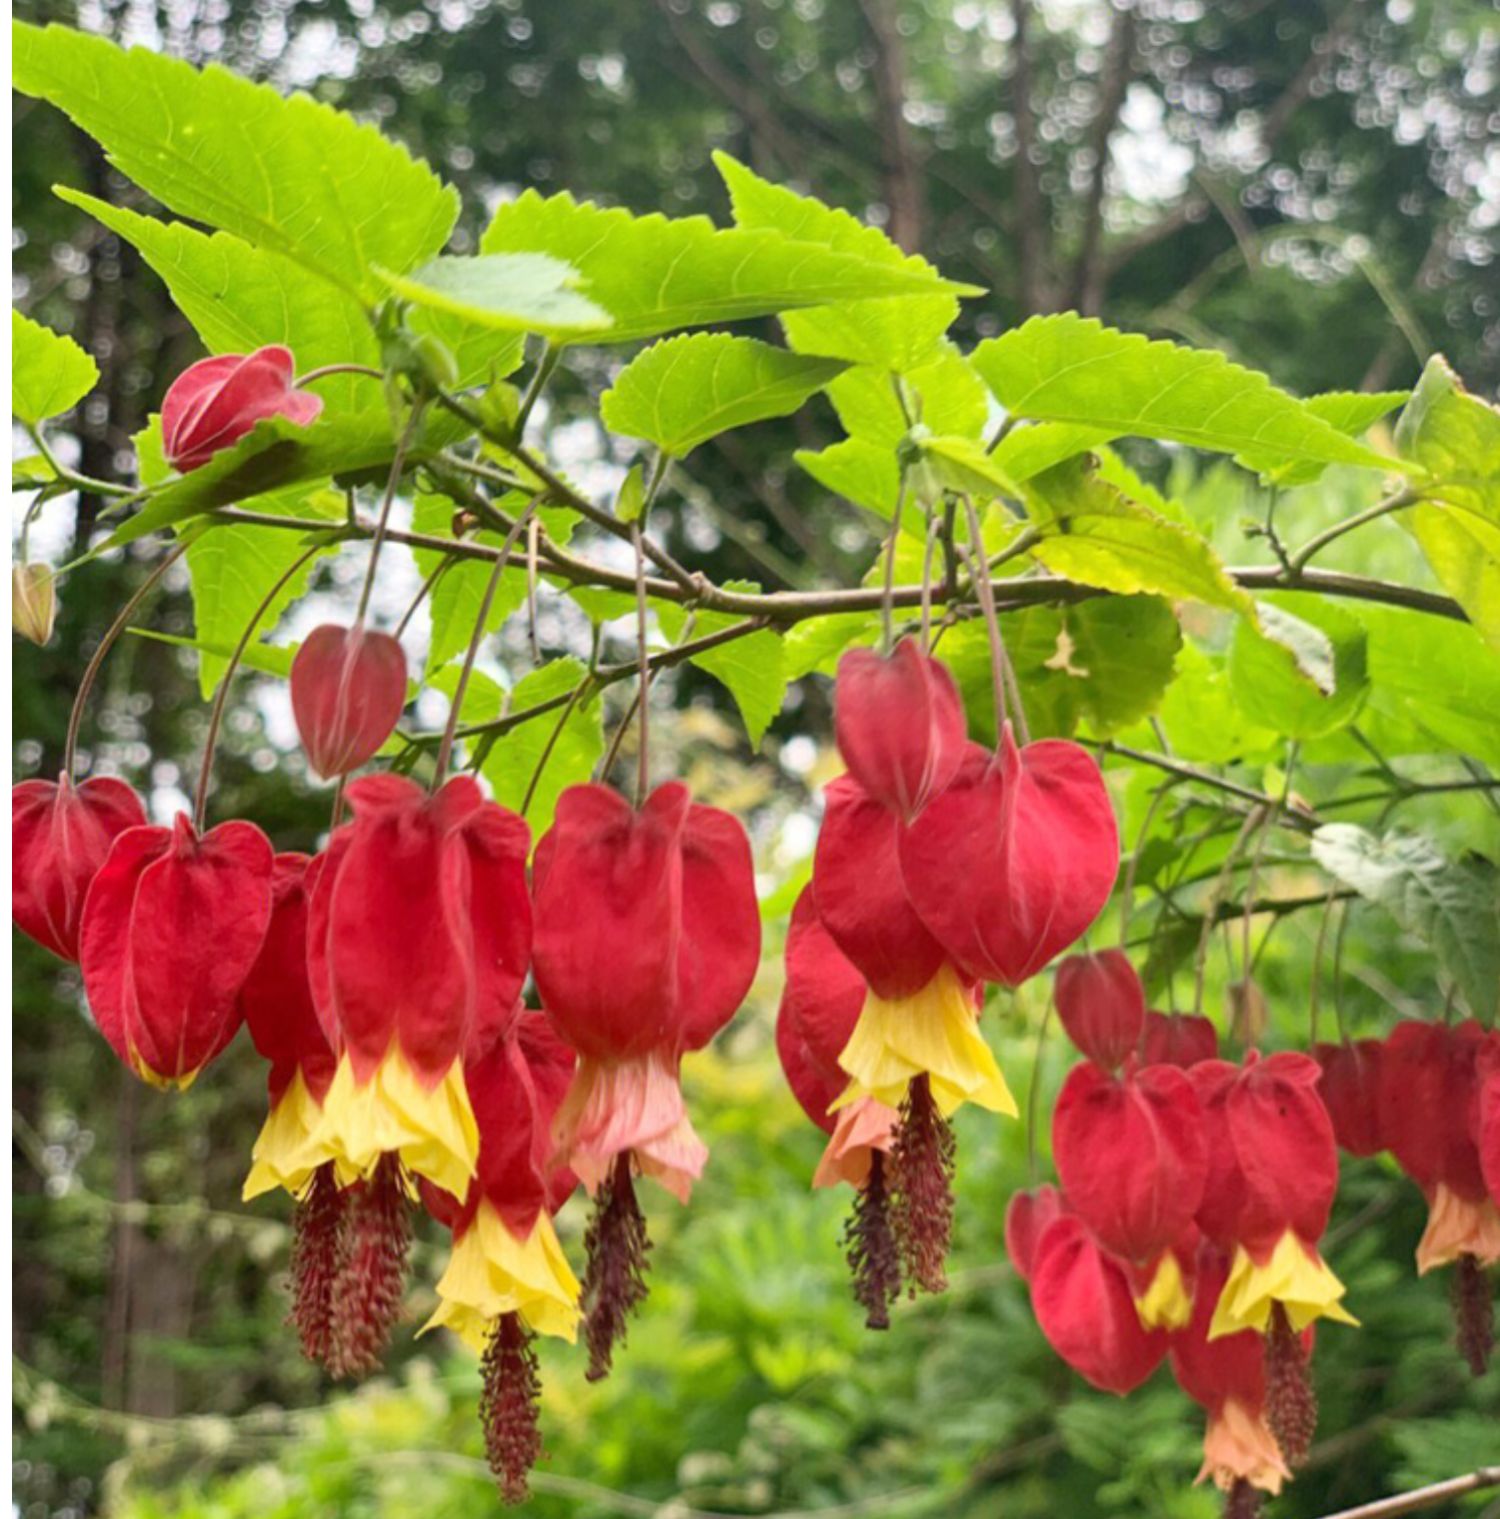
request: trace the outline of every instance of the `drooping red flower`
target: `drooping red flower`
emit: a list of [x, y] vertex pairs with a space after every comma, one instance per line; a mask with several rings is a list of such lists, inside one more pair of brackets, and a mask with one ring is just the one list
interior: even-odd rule
[[1004, 1237], [1007, 1254], [1013, 1268], [1023, 1282], [1030, 1282], [1040, 1239], [1049, 1225], [1066, 1211], [1066, 1200], [1056, 1187], [1045, 1184], [1029, 1190], [1015, 1192], [1007, 1204], [1004, 1226]]
[[1029, 1281], [1036, 1320], [1055, 1352], [1087, 1381], [1102, 1390], [1123, 1396], [1148, 1379], [1165, 1356], [1169, 1344], [1165, 1332], [1143, 1328], [1134, 1303], [1131, 1287], [1123, 1267], [1103, 1250], [1080, 1219], [1065, 1212], [1046, 1227], [1036, 1245]]
[[1383, 1125], [1381, 1079], [1382, 1041], [1366, 1038], [1358, 1041], [1316, 1044], [1311, 1052], [1322, 1070], [1319, 1093], [1328, 1112], [1339, 1147], [1352, 1156], [1369, 1157], [1386, 1149]]
[[1136, 1300], [1144, 1319], [1154, 1327], [1177, 1328], [1186, 1322], [1192, 1306], [1171, 1248], [1190, 1227], [1202, 1197], [1208, 1169], [1201, 1110], [1189, 1078], [1170, 1065], [1136, 1068], [1131, 1060], [1121, 1077], [1111, 1077], [1090, 1062], [1076, 1066], [1065, 1081], [1053, 1117], [1053, 1152], [1068, 1205], [1106, 1250], [1140, 1274], [1144, 1286]]
[[1137, 1048], [1143, 1032], [1146, 1014], [1144, 992], [1135, 969], [1122, 949], [1109, 949], [1099, 953], [1068, 956], [1057, 965], [1054, 994], [1060, 1021], [1077, 1049], [1106, 1072], [1114, 1070]]
[[1471, 1255], [1481, 1267], [1500, 1261], [1500, 1211], [1490, 1196], [1475, 1135], [1480, 1089], [1478, 1059], [1492, 1037], [1473, 1019], [1451, 1026], [1412, 1020], [1399, 1023], [1387, 1039], [1379, 1061], [1381, 1106], [1385, 1141], [1403, 1171], [1421, 1188], [1429, 1204], [1429, 1221], [1416, 1251], [1419, 1274]]
[[865, 793], [905, 821], [910, 821], [932, 797], [949, 783], [963, 758], [967, 728], [961, 699], [948, 669], [907, 636], [886, 657], [869, 648], [848, 651], [840, 658], [835, 686], [835, 730], [838, 747], [851, 775]]
[[152, 1085], [184, 1087], [229, 1043], [242, 1022], [237, 996], [260, 951], [271, 916], [272, 847], [259, 829], [243, 820], [221, 824], [200, 837], [184, 814], [171, 827], [137, 826], [118, 834], [88, 893], [78, 938], [85, 993], [96, 1023], [121, 1060]]
[[1013, 988], [1028, 979], [1083, 934], [1108, 899], [1116, 877], [1119, 857], [1117, 826], [1104, 781], [1093, 758], [1079, 746], [1063, 740], [1043, 740], [1019, 749], [1007, 722], [995, 754], [971, 743], [951, 784], [930, 802], [900, 840], [900, 867], [909, 897], [922, 921], [966, 975]]
[[79, 927], [87, 891], [103, 863], [115, 838], [125, 830], [147, 823], [140, 797], [126, 784], [114, 778], [96, 777], [75, 785], [64, 772], [55, 783], [32, 779], [13, 786], [13, 917], [17, 926], [33, 940], [65, 960], [77, 962]]
[[291, 701], [299, 735], [314, 771], [329, 778], [346, 774], [370, 760], [394, 731], [407, 698], [406, 657], [397, 639], [359, 625], [349, 629], [327, 623], [313, 630], [299, 647], [290, 671]]
[[218, 452], [234, 445], [264, 419], [282, 415], [302, 427], [318, 418], [324, 406], [320, 396], [294, 388], [295, 365], [291, 350], [279, 345], [267, 345], [247, 355], [227, 354], [201, 359], [179, 375], [166, 392], [161, 410], [163, 452], [168, 462], [183, 473], [200, 467]]
[[1171, 1065], [1186, 1069], [1202, 1061], [1216, 1059], [1218, 1052], [1218, 1036], [1213, 1024], [1207, 1017], [1182, 1014], [1165, 1014], [1151, 1010], [1146, 1016], [1141, 1045], [1141, 1060], [1148, 1064]]
[[464, 1055], [496, 1038], [514, 1014], [531, 955], [531, 915], [524, 874], [530, 833], [522, 819], [484, 798], [472, 776], [455, 776], [431, 797], [407, 777], [385, 774], [364, 777], [347, 787], [354, 820], [338, 831], [309, 874], [308, 963], [313, 996], [324, 1030], [340, 1058], [312, 1145], [315, 1161], [333, 1160], [345, 1181], [373, 1175], [382, 1156], [395, 1156], [406, 1170], [461, 1196], [474, 1172], [479, 1140], [463, 1077]]
[[1492, 1036], [1481, 1049], [1475, 1065], [1480, 1077], [1479, 1093], [1474, 1116], [1475, 1142], [1480, 1158], [1481, 1169], [1492, 1201], [1500, 1207], [1500, 1039]]

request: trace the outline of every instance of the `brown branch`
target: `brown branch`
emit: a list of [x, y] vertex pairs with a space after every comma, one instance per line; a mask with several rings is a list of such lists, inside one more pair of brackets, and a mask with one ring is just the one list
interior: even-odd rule
[[892, 0], [858, 0], [874, 50], [872, 74], [885, 199], [889, 210], [889, 234], [907, 252], [919, 252], [925, 240], [926, 211], [921, 164], [905, 114], [907, 92], [905, 46], [896, 22]]
[[1477, 1491], [1500, 1486], [1500, 1466], [1485, 1466], [1468, 1474], [1325, 1516], [1325, 1519], [1394, 1519]]
[[1100, 257], [1110, 140], [1124, 103], [1134, 68], [1135, 17], [1128, 3], [1116, 10], [1101, 73], [1098, 104], [1089, 128], [1087, 145], [1091, 156], [1090, 177], [1083, 210], [1083, 232], [1072, 281], [1072, 305], [1086, 315], [1098, 314], [1105, 288], [1103, 263]]
[[1049, 209], [1041, 192], [1036, 152], [1032, 97], [1033, 81], [1028, 33], [1030, 6], [1027, 0], [1012, 0], [1014, 65], [1012, 94], [1017, 144], [1015, 193], [1020, 215], [1018, 243], [1022, 305], [1028, 315], [1050, 311], [1053, 304], [1045, 271], [1050, 249]]

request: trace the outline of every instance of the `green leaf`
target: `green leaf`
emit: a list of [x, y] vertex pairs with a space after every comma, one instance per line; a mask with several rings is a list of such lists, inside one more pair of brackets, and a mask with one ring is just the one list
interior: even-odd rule
[[1492, 1022], [1500, 1008], [1500, 870], [1479, 856], [1456, 862], [1447, 860], [1430, 840], [1416, 834], [1392, 833], [1380, 838], [1352, 824], [1332, 824], [1319, 828], [1312, 837], [1312, 853], [1325, 870], [1365, 898], [1384, 907], [1404, 929], [1429, 943], [1476, 1017]]
[[102, 145], [114, 165], [173, 211], [287, 255], [371, 302], [385, 293], [373, 266], [404, 272], [437, 252], [449, 237], [458, 211], [457, 194], [402, 148], [350, 117], [300, 94], [287, 98], [214, 66], [200, 70], [143, 48], [121, 49], [103, 38], [52, 25], [42, 29], [18, 22], [13, 30], [15, 86], [22, 93], [48, 99]]
[[1403, 455], [1424, 467], [1432, 478], [1421, 487], [1423, 495], [1464, 511], [1500, 528], [1500, 410], [1467, 392], [1447, 361], [1440, 354], [1430, 359], [1396, 427], [1396, 442]]
[[74, 341], [12, 310], [12, 412], [20, 421], [33, 427], [70, 409], [92, 389], [98, 379], [98, 369], [91, 357]]
[[[794, 453], [795, 462], [824, 488], [889, 521], [895, 510], [900, 488], [900, 469], [893, 449], [851, 438], [818, 451], [799, 450]], [[912, 520], [916, 532], [921, 533], [921, 514], [913, 513]]]
[[1077, 457], [1037, 475], [1024, 490], [1032, 523], [1045, 535], [1031, 552], [1053, 572], [1074, 581], [1125, 594], [1149, 592], [1177, 599], [1190, 599], [1255, 617], [1254, 601], [1230, 579], [1212, 546], [1193, 530], [1171, 523], [1126, 497], [1098, 476], [1087, 457]]
[[654, 442], [666, 453], [679, 458], [715, 435], [758, 421], [789, 415], [848, 367], [842, 360], [800, 355], [756, 340], [719, 333], [695, 333], [663, 340], [646, 349], [627, 365], [601, 399], [601, 417], [613, 432]]
[[922, 460], [940, 488], [989, 499], [999, 496], [1020, 500], [1022, 493], [1018, 484], [977, 440], [968, 437], [932, 436], [921, 441]]
[[771, 230], [716, 229], [705, 217], [670, 219], [655, 214], [636, 218], [623, 209], [604, 209], [564, 194], [544, 198], [529, 190], [517, 200], [501, 206], [480, 244], [482, 253], [544, 252], [573, 266], [583, 278], [590, 297], [613, 315], [613, 323], [587, 335], [590, 341], [617, 343], [653, 336], [675, 329], [761, 316], [841, 299], [952, 292], [958, 288], [934, 276], [795, 241]]
[[[730, 692], [745, 724], [752, 746], [758, 748], [771, 721], [780, 713], [788, 683], [783, 638], [776, 632], [765, 628], [691, 657], [690, 662], [713, 676]], [[688, 614], [680, 605], [665, 602], [657, 604], [657, 616], [665, 635], [676, 643], [684, 639]], [[732, 614], [698, 613], [688, 636], [695, 640], [745, 620]], [[727, 582], [723, 589], [738, 592], [756, 593], [762, 588], [749, 582]]]
[[[1330, 392], [1306, 398], [1302, 403], [1307, 410], [1348, 437], [1359, 438], [1374, 424], [1409, 399], [1408, 391], [1376, 393], [1354, 392]], [[1283, 462], [1273, 452], [1269, 454], [1238, 454], [1235, 463], [1258, 473], [1270, 484], [1286, 488], [1312, 483], [1321, 477], [1327, 465], [1317, 462]]]
[[839, 656], [852, 645], [870, 641], [879, 628], [879, 619], [868, 612], [830, 614], [806, 619], [789, 629], [784, 640], [786, 674], [789, 681], [801, 679], [815, 672], [833, 675]]
[[977, 437], [987, 420], [989, 404], [985, 387], [978, 375], [957, 350], [945, 344], [922, 363], [903, 375], [900, 381], [905, 407], [898, 395], [890, 373], [864, 364], [851, 369], [830, 384], [829, 395], [847, 434], [895, 448], [911, 429], [908, 413], [933, 433]]
[[1422, 504], [1404, 516], [1443, 587], [1457, 600], [1492, 651], [1500, 652], [1500, 528], [1475, 515], [1449, 511], [1438, 505]]
[[[958, 302], [953, 294], [842, 302], [786, 315], [781, 319], [790, 345], [798, 351], [844, 359], [886, 371], [907, 372], [926, 361], [958, 315]], [[873, 263], [927, 275], [937, 273], [920, 255], [907, 255], [879, 229], [863, 225], [852, 214], [764, 180], [721, 150], [712, 156], [729, 192], [735, 224], [741, 228], [775, 230], [798, 242], [819, 245]]]
[[[559, 732], [562, 707], [515, 726], [492, 744], [481, 768], [492, 786], [497, 802], [520, 812], [532, 777], [554, 732], [558, 734], [525, 814], [536, 841], [550, 828], [559, 795], [567, 786], [587, 783], [603, 753], [602, 707], [597, 699], [575, 702]], [[575, 690], [588, 674], [582, 662], [567, 656], [550, 662], [516, 683], [508, 709], [515, 714]]]
[[1223, 657], [1206, 653], [1191, 642], [1185, 642], [1177, 658], [1176, 674], [1161, 703], [1158, 715], [1175, 754], [1186, 760], [1203, 764], [1220, 765], [1267, 756], [1283, 743], [1276, 731], [1251, 721], [1237, 701]]
[[1237, 623], [1228, 659], [1232, 688], [1244, 714], [1254, 722], [1286, 736], [1303, 740], [1321, 738], [1347, 725], [1357, 716], [1369, 693], [1366, 629], [1355, 617], [1313, 595], [1284, 595], [1259, 601], [1260, 628], [1247, 619]]
[[[471, 669], [465, 687], [459, 720], [462, 725], [489, 723], [498, 718], [504, 709], [505, 692], [498, 682], [481, 670]], [[427, 676], [427, 684], [447, 697], [451, 703], [456, 692], [462, 671], [460, 665], [454, 664]]]
[[[126, 631], [141, 638], [196, 652], [199, 656], [200, 669], [205, 661], [212, 658], [222, 667], [232, 656], [238, 640], [211, 643], [200, 639], [165, 633], [157, 630], [131, 626]], [[247, 646], [241, 658], [242, 667], [283, 679], [288, 678], [299, 644], [273, 646], [256, 641]]]
[[610, 325], [610, 314], [578, 291], [579, 275], [569, 264], [544, 254], [522, 253], [436, 258], [407, 275], [378, 271], [392, 290], [405, 299], [487, 326], [510, 332], [532, 332], [561, 337]]
[[1012, 429], [989, 453], [997, 467], [1016, 482], [1025, 481], [1066, 460], [1110, 441], [1115, 435], [1111, 430], [1070, 424], [1044, 422]]
[[1115, 434], [1159, 438], [1226, 453], [1249, 453], [1285, 461], [1311, 461], [1390, 469], [1393, 463], [1350, 439], [1257, 373], [1232, 364], [1218, 351], [1192, 349], [1107, 328], [1094, 319], [1065, 313], [1029, 319], [1022, 327], [978, 345], [971, 361], [1011, 415], [1105, 428]]

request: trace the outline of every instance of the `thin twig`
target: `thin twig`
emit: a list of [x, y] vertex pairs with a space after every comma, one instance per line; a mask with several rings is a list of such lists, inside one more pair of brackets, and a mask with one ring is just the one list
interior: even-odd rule
[[1477, 1491], [1500, 1486], [1500, 1465], [1480, 1467], [1468, 1474], [1327, 1515], [1324, 1519], [1395, 1519]]

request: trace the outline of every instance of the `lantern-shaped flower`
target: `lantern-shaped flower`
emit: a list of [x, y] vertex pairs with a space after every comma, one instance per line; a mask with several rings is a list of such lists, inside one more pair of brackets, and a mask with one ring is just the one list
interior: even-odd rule
[[1144, 993], [1137, 973], [1122, 949], [1110, 949], [1097, 954], [1073, 955], [1058, 963], [1054, 991], [1059, 1018], [1068, 1036], [1080, 1052], [1105, 1071], [1115, 1071], [1140, 1043], [1146, 1016]]
[[262, 832], [248, 821], [227, 822], [200, 836], [184, 814], [171, 827], [139, 826], [118, 834], [88, 892], [78, 944], [85, 990], [96, 1024], [124, 1063], [153, 1086], [185, 1088], [228, 1043], [240, 1026], [239, 992], [259, 953], [271, 916], [272, 848]]
[[399, 642], [389, 635], [360, 626], [349, 628], [326, 624], [314, 629], [300, 646], [291, 666], [290, 686], [293, 711], [301, 741], [315, 772], [325, 777], [343, 776], [371, 759], [394, 730], [406, 702], [407, 678], [405, 655]]
[[1481, 1169], [1492, 1201], [1500, 1207], [1500, 1040], [1492, 1036], [1480, 1050], [1475, 1064], [1479, 1079], [1479, 1091], [1474, 1113], [1474, 1139], [1480, 1158]]
[[283, 416], [302, 427], [317, 419], [324, 405], [320, 396], [294, 388], [295, 365], [291, 351], [280, 345], [267, 345], [247, 355], [224, 354], [197, 361], [174, 380], [163, 399], [161, 411], [163, 453], [172, 467], [185, 472], [202, 467], [215, 453], [232, 446], [267, 418]]
[[1373, 1156], [1386, 1148], [1381, 1087], [1381, 1064], [1384, 1048], [1381, 1040], [1363, 1039], [1358, 1041], [1315, 1045], [1312, 1052], [1322, 1071], [1318, 1090], [1329, 1115], [1339, 1147], [1349, 1154], [1361, 1157]]
[[686, 787], [674, 781], [656, 789], [638, 811], [603, 785], [575, 786], [561, 794], [553, 827], [538, 846], [532, 872], [536, 920], [535, 971], [538, 989], [555, 1028], [580, 1057], [574, 1078], [552, 1125], [557, 1158], [572, 1168], [597, 1200], [584, 1293], [592, 1378], [605, 1376], [627, 1316], [645, 1292], [641, 1275], [649, 1243], [633, 1187], [632, 1168], [654, 1177], [685, 1202], [708, 1154], [687, 1117], [678, 1078], [681, 1055], [705, 1045], [737, 1011], [759, 965], [760, 927], [748, 841], [738, 821], [717, 809], [692, 805]]
[[339, 1059], [306, 1162], [335, 1161], [343, 1181], [373, 1177], [383, 1156], [456, 1195], [465, 1194], [477, 1163], [478, 1135], [463, 1076], [464, 1052], [497, 1033], [516, 1005], [528, 964], [532, 926], [524, 874], [529, 832], [521, 819], [483, 798], [472, 776], [456, 776], [431, 798], [407, 778], [385, 773], [355, 781], [347, 790], [355, 821], [338, 830], [316, 869], [309, 902], [309, 964], [314, 1002]]
[[1066, 1201], [1056, 1187], [1044, 1184], [1035, 1188], [1014, 1193], [1008, 1202], [1004, 1225], [1004, 1237], [1007, 1254], [1013, 1268], [1023, 1282], [1030, 1282], [1039, 1243], [1048, 1226], [1066, 1211]]
[[923, 922], [964, 975], [1010, 987], [1020, 985], [1079, 937], [1106, 903], [1115, 882], [1119, 858], [1117, 826], [1104, 781], [1091, 755], [1074, 743], [1048, 739], [1018, 747], [1007, 722], [995, 754], [971, 743], [950, 786], [932, 800], [900, 839], [900, 869], [911, 901]]
[[1218, 1037], [1212, 1021], [1202, 1016], [1181, 1014], [1168, 1014], [1152, 1011], [1146, 1014], [1141, 1044], [1141, 1059], [1148, 1064], [1174, 1065], [1185, 1070], [1202, 1061], [1216, 1059], [1218, 1052]]
[[102, 776], [75, 785], [64, 772], [55, 783], [38, 780], [23, 781], [13, 788], [13, 917], [17, 926], [32, 939], [65, 960], [77, 962], [79, 952], [79, 928], [87, 892], [119, 833], [147, 822], [141, 800], [125, 782]]
[[1111, 1077], [1090, 1062], [1076, 1066], [1065, 1082], [1053, 1118], [1053, 1152], [1069, 1208], [1090, 1230], [1100, 1245], [1129, 1267], [1140, 1283], [1135, 1305], [1147, 1327], [1180, 1328], [1187, 1323], [1193, 1304], [1173, 1247], [1191, 1227], [1209, 1169], [1201, 1113], [1190, 1079], [1170, 1065], [1136, 1068], [1132, 1058], [1121, 1077]]
[[852, 650], [841, 656], [835, 686], [835, 730], [838, 747], [851, 775], [868, 796], [908, 822], [951, 780], [963, 758], [967, 732], [961, 697], [946, 666], [924, 653], [910, 637], [902, 639], [888, 657], [869, 649]]

